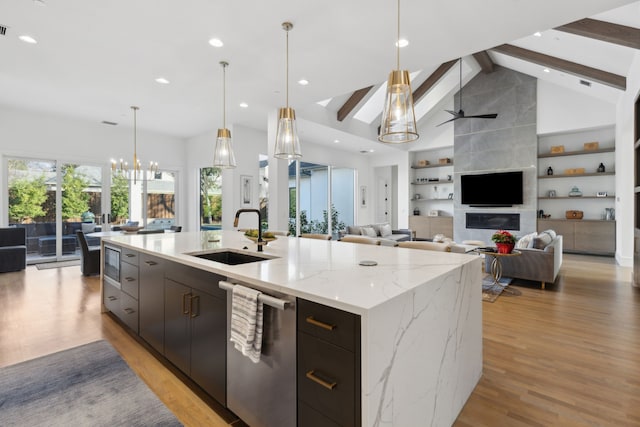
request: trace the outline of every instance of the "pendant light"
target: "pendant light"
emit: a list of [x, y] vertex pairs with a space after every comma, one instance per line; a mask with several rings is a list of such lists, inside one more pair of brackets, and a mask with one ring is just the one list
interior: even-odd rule
[[158, 170], [158, 163], [151, 161], [146, 171], [142, 169], [141, 162], [137, 155], [137, 112], [140, 107], [134, 106], [129, 107], [133, 110], [133, 127], [134, 131], [133, 136], [133, 141], [134, 145], [132, 166], [130, 168], [128, 163], [121, 158], [118, 163], [113, 158], [111, 161], [111, 167], [112, 175], [126, 178], [134, 181], [134, 185], [138, 181], [149, 180], [153, 180]]
[[221, 61], [220, 64], [223, 69], [223, 128], [218, 129], [214, 155], [213, 166], [223, 168], [236, 168], [236, 163], [234, 153], [231, 144], [231, 135], [230, 130], [226, 128], [226, 68], [229, 64], [225, 61]]
[[293, 26], [290, 22], [283, 22], [282, 27], [286, 33], [286, 107], [279, 109], [277, 130], [276, 135], [276, 142], [274, 156], [281, 159], [296, 159], [302, 157], [296, 126], [295, 115], [294, 109], [289, 107], [289, 65], [288, 54], [289, 40], [288, 35]]
[[400, 69], [400, 0], [398, 0], [398, 8], [397, 25], [398, 31], [396, 43], [397, 49], [397, 69], [390, 73], [387, 85], [387, 91], [382, 118], [380, 132], [378, 140], [384, 143], [404, 143], [416, 140], [419, 136], [416, 130], [416, 125], [409, 71]]

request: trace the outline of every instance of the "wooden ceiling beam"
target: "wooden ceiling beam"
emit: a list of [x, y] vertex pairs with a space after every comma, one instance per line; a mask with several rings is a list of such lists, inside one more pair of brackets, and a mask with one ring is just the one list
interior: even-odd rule
[[480, 66], [484, 74], [488, 74], [493, 72], [495, 65], [491, 58], [486, 50], [482, 51], [473, 54], [474, 58]]
[[458, 60], [457, 59], [442, 64], [413, 92], [413, 99], [415, 105], [420, 98], [434, 86], [452, 67], [456, 64]]
[[631, 27], [592, 19], [587, 18], [554, 28], [561, 31], [581, 36], [637, 49], [640, 49], [640, 29]]
[[507, 44], [504, 44], [491, 49], [497, 52], [543, 66], [568, 73], [573, 75], [590, 81], [594, 81], [621, 90], [626, 90], [626, 77], [590, 67], [586, 66], [559, 58]]
[[367, 94], [374, 86], [370, 86], [355, 91], [337, 112], [337, 120], [341, 122], [346, 118], [357, 105]]

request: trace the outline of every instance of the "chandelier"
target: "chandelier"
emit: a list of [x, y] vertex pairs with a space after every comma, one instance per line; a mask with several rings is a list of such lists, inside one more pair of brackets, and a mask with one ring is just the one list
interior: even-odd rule
[[134, 185], [138, 181], [149, 180], [153, 180], [158, 170], [158, 163], [151, 161], [146, 169], [143, 169], [141, 162], [137, 155], [137, 111], [140, 107], [134, 106], [129, 107], [133, 110], [133, 127], [134, 131], [133, 136], [134, 149], [133, 154], [133, 161], [131, 165], [126, 161], [120, 158], [119, 162], [111, 158], [111, 167], [112, 175], [134, 181]]

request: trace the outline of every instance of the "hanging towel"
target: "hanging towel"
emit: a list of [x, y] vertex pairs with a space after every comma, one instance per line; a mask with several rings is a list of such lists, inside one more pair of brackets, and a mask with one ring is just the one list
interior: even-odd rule
[[230, 341], [234, 343], [234, 347], [256, 364], [259, 362], [261, 353], [263, 329], [263, 304], [257, 299], [262, 292], [240, 285], [235, 285], [232, 292], [231, 324], [230, 331]]

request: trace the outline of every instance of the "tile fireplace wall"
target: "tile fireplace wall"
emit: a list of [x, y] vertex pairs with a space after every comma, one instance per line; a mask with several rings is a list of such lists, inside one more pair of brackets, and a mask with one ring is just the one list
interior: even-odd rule
[[[496, 70], [490, 74], [478, 73], [463, 89], [463, 109], [467, 115], [498, 113], [497, 119], [462, 119], [454, 122], [454, 240], [458, 242], [465, 240], [481, 240], [490, 245], [494, 229], [466, 228], [466, 213], [481, 213], [489, 222], [492, 214], [520, 214], [519, 229], [513, 231], [518, 237], [536, 230], [537, 188], [537, 125], [536, 120], [537, 96], [537, 83], [535, 78], [497, 66]], [[460, 204], [460, 176], [464, 174], [512, 171], [523, 170], [524, 204], [506, 208], [475, 208]], [[459, 97], [455, 95], [455, 111], [459, 109]], [[486, 191], [501, 191], [498, 187]]]

